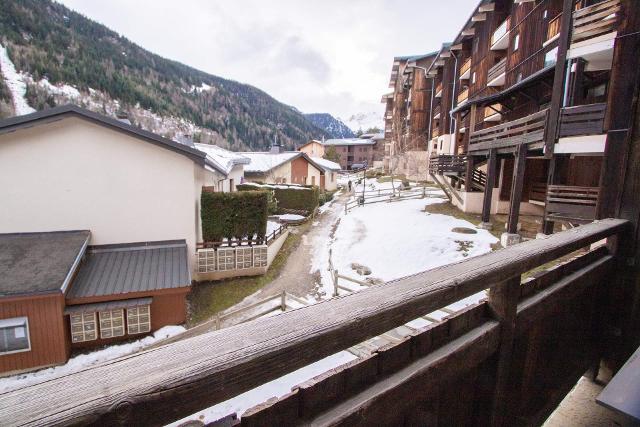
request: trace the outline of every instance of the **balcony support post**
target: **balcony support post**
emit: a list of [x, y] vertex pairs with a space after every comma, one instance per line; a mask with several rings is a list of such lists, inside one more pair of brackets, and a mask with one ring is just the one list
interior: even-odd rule
[[558, 50], [555, 67], [552, 94], [546, 132], [545, 147], [544, 153], [546, 158], [551, 158], [559, 127], [560, 114], [564, 93], [563, 88], [565, 81], [567, 50], [568, 52], [572, 22], [573, 0], [564, 0], [558, 44]]
[[490, 217], [492, 194], [496, 179], [496, 171], [497, 157], [495, 149], [490, 149], [487, 165], [487, 176], [483, 199], [482, 218], [482, 222], [481, 227], [487, 229], [491, 229]]
[[522, 196], [527, 150], [526, 144], [521, 144], [517, 147], [510, 198], [510, 207], [507, 228], [507, 233], [512, 234], [516, 234], [518, 230], [517, 229], [520, 207]]

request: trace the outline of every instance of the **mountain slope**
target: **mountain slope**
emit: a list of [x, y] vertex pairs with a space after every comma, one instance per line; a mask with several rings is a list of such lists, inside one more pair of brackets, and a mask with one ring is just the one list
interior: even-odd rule
[[327, 113], [313, 113], [303, 115], [317, 127], [325, 131], [333, 138], [351, 138], [356, 136], [351, 129], [341, 121], [335, 118], [331, 115]]
[[[27, 83], [27, 101], [36, 109], [70, 101], [110, 114], [123, 110], [140, 119], [140, 125], [150, 127], [155, 132], [154, 123], [170, 118], [177, 123], [189, 123], [178, 131], [201, 133], [210, 142], [221, 143], [234, 149], [260, 149], [268, 147], [277, 131], [278, 140], [291, 147], [308, 140], [328, 135], [308, 122], [297, 110], [279, 102], [257, 88], [208, 74], [175, 61], [165, 59], [142, 48], [104, 26], [49, 0], [0, 0], [0, 43], [7, 48], [8, 56]], [[77, 89], [77, 94], [57, 90], [64, 85]], [[6, 92], [0, 84], [0, 101], [6, 101]], [[165, 124], [159, 128], [171, 133], [173, 129]]]

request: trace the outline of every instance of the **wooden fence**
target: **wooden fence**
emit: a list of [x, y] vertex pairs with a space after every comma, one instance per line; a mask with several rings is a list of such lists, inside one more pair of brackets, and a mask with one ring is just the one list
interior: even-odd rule
[[608, 219], [410, 276], [292, 311], [183, 340], [0, 395], [0, 425], [51, 425], [64, 424], [157, 425], [177, 420], [302, 367], [466, 297], [488, 288], [489, 300], [439, 323], [422, 329], [366, 359], [359, 359], [302, 385], [280, 399], [273, 399], [245, 413], [241, 425], [487, 425], [539, 425], [587, 369], [596, 363], [602, 349], [602, 310], [603, 294], [624, 262], [609, 244], [522, 280], [522, 274], [608, 237], [624, 238], [630, 225], [624, 220]]
[[555, 185], [549, 185], [547, 189], [545, 211], [546, 218], [550, 221], [557, 220], [580, 224], [590, 222], [594, 220], [596, 216], [596, 207], [600, 191], [599, 187], [588, 187]]
[[403, 189], [399, 188], [395, 189], [373, 190], [362, 192], [355, 192], [354, 195], [355, 198], [345, 203], [345, 214], [347, 214], [351, 209], [368, 204], [386, 202], [392, 202], [411, 199], [423, 198], [427, 197], [427, 192], [426, 187], [415, 187], [407, 189]]
[[591, 104], [562, 108], [561, 113], [560, 122], [559, 137], [564, 137], [586, 135], [596, 135], [604, 133], [604, 123], [606, 107], [606, 103]]
[[571, 43], [574, 43], [597, 37], [601, 35], [615, 31], [621, 9], [620, 0], [609, 0], [573, 11], [573, 26]]
[[278, 237], [283, 234], [287, 227], [287, 224], [281, 224], [278, 228], [265, 236], [264, 239], [254, 238], [233, 239], [221, 241], [213, 241], [199, 242], [195, 245], [197, 249], [209, 249], [223, 247], [252, 246], [255, 245], [261, 245], [265, 244], [268, 245], [274, 241]]

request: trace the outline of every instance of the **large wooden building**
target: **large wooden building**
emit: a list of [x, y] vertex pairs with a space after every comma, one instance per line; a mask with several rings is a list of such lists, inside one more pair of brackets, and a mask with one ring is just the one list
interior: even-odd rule
[[631, 106], [618, 102], [621, 88], [627, 87], [620, 41], [618, 34], [635, 24], [626, 18], [632, 3], [619, 0], [545, 0], [541, 1], [483, 0], [477, 6], [453, 42], [444, 44], [438, 53], [425, 56], [431, 61], [425, 66], [421, 57], [395, 58], [392, 74], [393, 94], [382, 97], [387, 104], [387, 120], [386, 136], [390, 147], [406, 145], [422, 131], [414, 125], [407, 130], [401, 123], [423, 123], [423, 111], [401, 107], [407, 92], [400, 90], [413, 73], [414, 86], [425, 87], [424, 83], [415, 82], [418, 71], [433, 90], [433, 103], [430, 107], [427, 145], [431, 178], [440, 184], [455, 204], [463, 211], [481, 213], [488, 227], [491, 214], [508, 214], [508, 238], [516, 242], [520, 213], [540, 218], [540, 231], [551, 233], [555, 222], [568, 226], [588, 222], [598, 217], [604, 205], [601, 183], [607, 173], [605, 157], [617, 129], [611, 125], [618, 115], [625, 115]]

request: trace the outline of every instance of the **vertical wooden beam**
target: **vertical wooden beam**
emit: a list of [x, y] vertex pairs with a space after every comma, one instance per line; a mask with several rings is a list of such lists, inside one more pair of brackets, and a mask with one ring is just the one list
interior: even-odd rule
[[547, 125], [545, 145], [545, 156], [549, 159], [552, 155], [554, 146], [558, 132], [560, 115], [564, 92], [563, 90], [566, 70], [566, 60], [570, 39], [572, 23], [572, 13], [574, 0], [563, 0], [563, 14], [561, 20], [558, 45], [558, 50], [555, 68], [552, 95]]
[[515, 333], [517, 305], [520, 291], [521, 276], [516, 276], [491, 288], [488, 293], [488, 303], [493, 315], [501, 323], [500, 343], [497, 366], [496, 379], [492, 407], [492, 414], [491, 425], [495, 427], [514, 425], [515, 415], [511, 408], [514, 403], [511, 397], [509, 376], [512, 362], [513, 343]]
[[583, 58], [578, 58], [575, 62], [575, 69], [572, 74], [571, 78], [569, 94], [569, 101], [568, 105], [571, 106], [579, 105], [583, 102], [584, 98], [584, 75], [586, 62]]
[[490, 214], [491, 206], [492, 194], [496, 179], [496, 173], [497, 155], [495, 149], [491, 149], [489, 152], [487, 167], [487, 178], [483, 198], [482, 218], [482, 222], [487, 225], [490, 223]]
[[507, 228], [507, 232], [511, 234], [517, 233], [517, 227], [522, 196], [527, 152], [527, 148], [526, 144], [520, 144], [517, 149], [516, 154], [512, 183], [510, 199], [510, 208]]
[[[547, 180], [547, 188], [555, 183], [557, 178], [555, 172], [557, 158], [554, 154], [549, 161], [548, 175]], [[545, 196], [545, 205], [543, 218], [542, 229], [542, 234], [548, 235], [552, 234], [554, 229], [554, 222], [547, 219], [547, 209], [546, 194]]]
[[[470, 136], [475, 126], [476, 116], [476, 106], [477, 105], [473, 104], [470, 109], [469, 113], [469, 124], [466, 130], [465, 141], [466, 139], [465, 148], [465, 152], [467, 155], [466, 179], [465, 183], [466, 191], [469, 192], [473, 191], [473, 187], [471, 181], [472, 174], [474, 167], [474, 157], [469, 155], [468, 156], [468, 152]], [[488, 218], [486, 221], [482, 220], [484, 222], [488, 222]], [[484, 212], [484, 205], [483, 207], [483, 214]]]
[[468, 192], [473, 192], [472, 178], [474, 167], [474, 156], [470, 155], [467, 155], [466, 167], [465, 176], [465, 191]]

